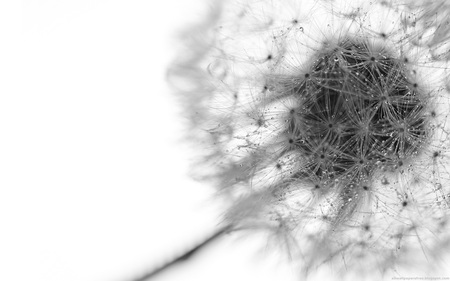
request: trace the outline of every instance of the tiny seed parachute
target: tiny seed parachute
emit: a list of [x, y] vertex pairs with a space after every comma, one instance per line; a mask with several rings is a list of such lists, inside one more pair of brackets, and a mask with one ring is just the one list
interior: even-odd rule
[[262, 230], [301, 264], [304, 275], [324, 265], [332, 265], [333, 269], [348, 275], [407, 270], [411, 265], [424, 270], [432, 268], [449, 246], [450, 173], [449, 126], [450, 100], [447, 76], [450, 32], [448, 18], [450, 8], [445, 1], [434, 1], [429, 5], [413, 1], [263, 1], [215, 1], [211, 6], [211, 14], [202, 22], [183, 33], [181, 55], [169, 69], [169, 77], [189, 122], [186, 131], [187, 138], [199, 151], [193, 170], [193, 175], [217, 188], [218, 195], [230, 201], [230, 207], [223, 216], [223, 222], [247, 233]]

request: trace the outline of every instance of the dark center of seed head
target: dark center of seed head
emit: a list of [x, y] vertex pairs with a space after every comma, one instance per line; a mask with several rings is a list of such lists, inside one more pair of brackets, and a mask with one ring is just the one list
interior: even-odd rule
[[[302, 144], [294, 148], [307, 157], [313, 156], [320, 144], [327, 143], [330, 153], [330, 161], [313, 163], [301, 173], [305, 179], [332, 180], [346, 175], [354, 179], [368, 178], [377, 166], [364, 165], [363, 169], [360, 164], [381, 162], [386, 166], [402, 165], [394, 160], [396, 155], [401, 155], [406, 158], [411, 157], [419, 150], [420, 139], [425, 138], [425, 107], [420, 98], [411, 99], [411, 93], [419, 97], [417, 85], [407, 80], [407, 71], [406, 66], [387, 52], [382, 54], [383, 60], [378, 62], [373, 56], [369, 56], [371, 43], [347, 39], [339, 43], [339, 60], [335, 60], [336, 54], [335, 50], [319, 51], [319, 57], [308, 73], [304, 75], [303, 81], [294, 91], [304, 100], [302, 109], [294, 111], [302, 118], [291, 118], [289, 124], [291, 132], [301, 132]], [[409, 131], [397, 126], [411, 115], [415, 115], [415, 120], [405, 124]], [[361, 134], [358, 125], [362, 122], [369, 128], [365, 134]], [[317, 83], [310, 83], [306, 86], [308, 78], [314, 78]], [[338, 130], [328, 130], [335, 125], [341, 129]], [[415, 135], [412, 137], [404, 136], [410, 132]], [[403, 131], [403, 135], [396, 134], [399, 130]], [[372, 61], [371, 65], [365, 64], [368, 60]], [[325, 159], [322, 153], [318, 158]], [[394, 114], [385, 114], [390, 111]]]

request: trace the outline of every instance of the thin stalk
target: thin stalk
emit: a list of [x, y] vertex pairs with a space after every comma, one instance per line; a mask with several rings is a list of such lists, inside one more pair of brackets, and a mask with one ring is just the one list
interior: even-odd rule
[[149, 272], [138, 278], [132, 281], [145, 281], [149, 280], [159, 274], [179, 264], [188, 260], [206, 246], [217, 240], [224, 234], [228, 233], [232, 229], [232, 225], [228, 225], [219, 229], [214, 232], [199, 244], [195, 246], [180, 256], [176, 258]]

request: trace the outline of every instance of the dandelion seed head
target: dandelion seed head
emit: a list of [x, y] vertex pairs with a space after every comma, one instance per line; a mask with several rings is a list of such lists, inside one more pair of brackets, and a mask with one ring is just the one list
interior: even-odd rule
[[235, 1], [222, 3], [204, 27], [205, 37], [190, 47], [195, 59], [179, 61], [173, 69], [174, 77], [183, 77], [196, 87], [179, 92], [190, 119], [189, 137], [202, 145], [198, 176], [217, 187], [219, 194], [229, 199], [231, 206], [224, 215], [224, 221], [242, 230], [264, 229], [280, 244], [287, 245], [290, 257], [295, 256], [306, 274], [326, 264], [347, 274], [394, 270], [413, 264], [419, 256], [429, 263], [431, 257], [437, 257], [450, 242], [448, 223], [450, 203], [449, 144], [450, 85], [447, 80], [450, 28], [443, 11], [449, 11], [450, 7], [442, 1], [430, 2], [428, 7], [415, 2], [379, 1]]

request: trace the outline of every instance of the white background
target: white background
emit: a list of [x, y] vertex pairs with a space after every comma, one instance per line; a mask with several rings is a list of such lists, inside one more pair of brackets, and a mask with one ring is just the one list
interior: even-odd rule
[[[189, 156], [196, 154], [183, 145], [181, 113], [183, 109], [175, 105], [165, 78], [166, 68], [176, 53], [175, 31], [201, 19], [207, 11], [207, 0], [24, 0], [17, 6], [12, 5], [13, 15], [1, 8], [0, 27], [2, 33], [0, 63], [0, 274], [0, 280], [17, 281], [130, 281], [150, 269], [186, 250], [214, 230], [222, 208], [210, 200], [211, 188], [195, 182], [188, 177]], [[276, 255], [263, 261], [257, 258], [266, 241], [255, 236], [240, 240], [228, 237], [206, 249], [185, 264], [163, 273], [153, 280], [284, 280], [292, 280], [292, 270], [278, 264]]]
[[[1, 44], [8, 49], [2, 55], [2, 88], [0, 107], [1, 150], [0, 223], [0, 280], [90, 281], [129, 280], [188, 248], [214, 230], [220, 208], [209, 202], [210, 189], [189, 179], [187, 175], [190, 155], [180, 140], [183, 128], [178, 117], [182, 109], [175, 106], [164, 77], [167, 65], [174, 57], [177, 42], [174, 38], [174, 31], [202, 18], [206, 6], [201, 1], [87, 0], [22, 0], [22, 6], [13, 6], [16, 13], [0, 23], [9, 37]], [[258, 245], [249, 240], [225, 240], [207, 249], [186, 264], [160, 275], [154, 280], [275, 280], [275, 266], [262, 265], [255, 257]]]

